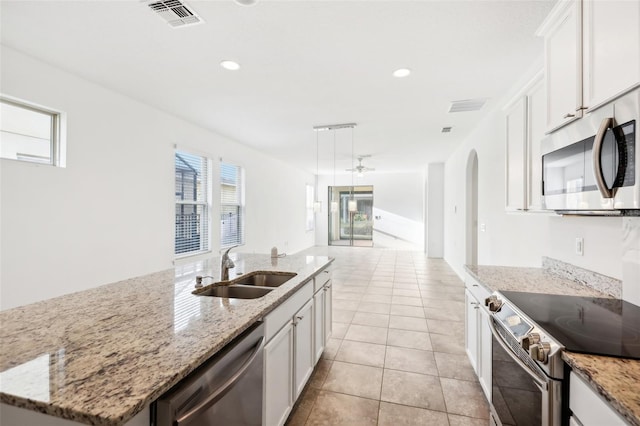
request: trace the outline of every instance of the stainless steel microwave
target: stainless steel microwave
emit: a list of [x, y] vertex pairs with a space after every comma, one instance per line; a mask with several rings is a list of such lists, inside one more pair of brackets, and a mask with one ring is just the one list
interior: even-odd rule
[[543, 208], [566, 214], [601, 215], [640, 215], [640, 164], [638, 160], [638, 131], [640, 104], [640, 88], [588, 114], [584, 118], [552, 134], [542, 142]]

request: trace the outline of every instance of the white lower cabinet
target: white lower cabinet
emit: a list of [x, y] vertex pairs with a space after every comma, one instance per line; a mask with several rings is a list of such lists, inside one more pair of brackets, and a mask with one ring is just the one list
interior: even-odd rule
[[491, 293], [472, 278], [468, 276], [466, 280], [465, 299], [466, 308], [465, 313], [465, 348], [473, 368], [477, 375], [482, 388], [488, 400], [491, 400], [492, 372], [492, 334], [489, 325], [489, 315], [484, 306], [484, 301]]
[[294, 330], [293, 321], [289, 321], [269, 342], [264, 348], [264, 372], [263, 425], [267, 426], [280, 425], [284, 424], [293, 405], [293, 379], [294, 356], [293, 352], [294, 344]]
[[573, 372], [571, 372], [569, 382], [569, 407], [572, 413], [572, 421], [582, 426], [599, 426], [603, 425], [612, 426], [623, 426], [629, 424], [617, 414], [602, 397], [597, 394], [584, 380]]
[[310, 377], [322, 353], [331, 330], [332, 313], [331, 290], [331, 272], [322, 271], [313, 280], [304, 285], [277, 308], [265, 317], [265, 334], [267, 341], [264, 352], [263, 426], [278, 426], [284, 424], [294, 404]]
[[294, 377], [294, 401], [300, 395], [315, 366], [315, 359], [313, 333], [314, 334], [313, 300], [309, 300], [296, 314], [293, 321], [294, 329], [294, 368], [295, 372]]

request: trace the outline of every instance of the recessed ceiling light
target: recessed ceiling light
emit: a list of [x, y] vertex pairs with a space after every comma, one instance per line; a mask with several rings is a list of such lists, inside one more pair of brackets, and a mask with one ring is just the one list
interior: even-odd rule
[[237, 62], [229, 60], [225, 60], [220, 63], [220, 66], [228, 70], [232, 70], [234, 71], [239, 69], [241, 67], [240, 66]]
[[250, 6], [255, 4], [256, 2], [257, 4], [257, 0], [235, 0], [236, 2], [237, 3], [244, 6]]
[[409, 76], [411, 74], [411, 70], [406, 68], [402, 68], [394, 71], [393, 74], [394, 77], [401, 78]]

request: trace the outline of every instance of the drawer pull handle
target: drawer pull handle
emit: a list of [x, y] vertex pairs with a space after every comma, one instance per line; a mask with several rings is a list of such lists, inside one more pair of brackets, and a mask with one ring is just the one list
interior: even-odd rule
[[575, 114], [571, 113], [568, 113], [563, 116], [564, 119], [575, 117]]

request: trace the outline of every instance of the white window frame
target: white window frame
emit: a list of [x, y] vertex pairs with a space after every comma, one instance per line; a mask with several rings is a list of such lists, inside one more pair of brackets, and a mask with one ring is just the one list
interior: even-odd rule
[[[213, 210], [212, 201], [213, 163], [211, 159], [207, 154], [176, 145], [173, 152], [174, 163], [174, 174], [175, 172], [175, 158], [178, 153], [182, 153], [199, 157], [206, 161], [207, 172], [206, 181], [207, 188], [203, 193], [206, 200], [203, 201], [175, 200], [174, 194], [175, 206], [182, 205], [186, 205], [203, 206], [203, 214], [206, 227], [206, 246], [199, 249], [180, 253], [176, 253], [175, 240], [177, 238], [174, 221], [174, 253], [175, 259], [179, 259], [211, 253], [212, 241], [212, 218]], [[175, 187], [176, 181], [174, 176], [173, 186], [175, 191]]]
[[50, 155], [50, 161], [44, 162], [34, 157], [30, 159], [28, 154], [20, 158], [14, 158], [0, 157], [4, 160], [14, 161], [49, 166], [62, 167], [66, 167], [66, 114], [63, 112], [10, 96], [4, 95], [0, 95], [0, 102], [37, 113], [47, 115], [51, 117]]
[[[219, 217], [221, 217], [224, 206], [237, 206], [238, 208], [241, 223], [240, 226], [240, 241], [227, 242], [223, 241], [223, 226], [220, 222], [220, 230], [219, 241], [221, 250], [229, 247], [245, 245], [246, 241], [246, 209], [245, 205], [246, 177], [245, 169], [242, 165], [235, 162], [224, 160], [220, 157], [219, 170], [219, 179], [220, 203]], [[225, 165], [237, 167], [239, 169], [240, 181], [240, 195], [238, 204], [232, 203], [223, 203], [223, 196], [224, 192], [223, 189], [222, 174], [223, 164]]]

